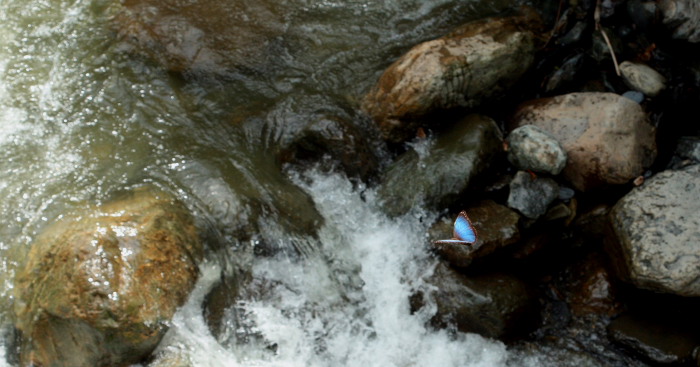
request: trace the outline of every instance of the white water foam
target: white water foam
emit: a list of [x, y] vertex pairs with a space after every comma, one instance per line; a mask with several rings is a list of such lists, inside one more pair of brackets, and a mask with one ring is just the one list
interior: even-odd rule
[[[353, 189], [349, 181], [342, 177], [313, 173], [305, 187], [313, 197], [326, 222], [320, 233], [321, 248], [317, 256], [295, 261], [285, 258], [257, 259], [253, 269], [254, 284], [265, 289], [254, 299], [242, 300], [242, 307], [254, 322], [267, 344], [274, 347], [274, 353], [262, 354], [254, 349], [236, 348], [236, 353], [222, 348], [206, 329], [201, 310], [202, 291], [213, 277], [203, 282], [185, 307], [178, 312], [164, 348], [179, 348], [194, 351], [191, 358], [195, 366], [414, 366], [510, 366], [508, 352], [503, 344], [474, 334], [450, 333], [427, 326], [427, 322], [435, 311], [434, 307], [426, 307], [415, 313], [410, 312], [409, 296], [417, 290], [428, 291], [430, 287], [423, 281], [432, 271], [435, 262], [426, 252], [424, 235], [428, 220], [421, 221], [419, 212], [396, 219], [387, 218], [372, 203], [373, 192]], [[530, 357], [528, 365], [537, 365], [537, 360]]]

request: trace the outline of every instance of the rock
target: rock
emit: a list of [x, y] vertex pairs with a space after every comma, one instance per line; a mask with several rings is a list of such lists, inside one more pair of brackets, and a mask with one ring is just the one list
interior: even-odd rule
[[471, 180], [484, 171], [502, 147], [501, 132], [492, 119], [478, 115], [470, 115], [456, 123], [452, 130], [447, 131], [432, 142], [428, 142], [427, 151], [420, 154], [415, 150], [407, 151], [386, 169], [378, 189], [378, 198], [385, 212], [392, 216], [403, 215], [415, 206], [424, 205], [428, 207], [446, 207], [456, 198], [466, 190]]
[[550, 178], [534, 177], [523, 171], [519, 171], [511, 182], [508, 200], [508, 206], [513, 209], [517, 210], [528, 218], [535, 219], [546, 213], [549, 204], [557, 198], [559, 194], [559, 188], [556, 182]]
[[115, 17], [114, 25], [121, 39], [127, 44], [132, 45], [134, 51], [152, 58], [168, 69], [177, 72], [190, 71], [223, 74], [234, 68], [248, 68], [259, 69], [260, 60], [268, 60], [273, 58], [263, 57], [277, 47], [274, 40], [285, 34], [285, 11], [273, 2], [258, 1], [254, 2], [206, 0], [192, 1], [164, 0], [123, 0], [121, 12]]
[[676, 153], [683, 158], [690, 159], [696, 162], [700, 162], [700, 137], [694, 136], [688, 137], [681, 137], [678, 142]]
[[572, 293], [568, 300], [572, 313], [577, 316], [589, 314], [598, 314], [610, 316], [614, 316], [621, 311], [621, 304], [617, 301], [615, 288], [613, 284], [611, 275], [603, 265], [602, 259], [594, 255], [588, 257], [579, 263], [572, 267], [570, 284]]
[[186, 352], [172, 348], [159, 353], [153, 361], [146, 366], [151, 367], [194, 367], [194, 364], [190, 360], [186, 353]]
[[641, 104], [644, 100], [645, 97], [643, 93], [635, 91], [627, 91], [621, 95], [626, 98], [627, 98], [636, 103]]
[[25, 265], [16, 278], [16, 325], [22, 336], [20, 359], [22, 365], [59, 366], [91, 366], [124, 365], [135, 363], [149, 355], [168, 328], [168, 323], [178, 307], [182, 305], [198, 278], [198, 266], [203, 249], [191, 217], [183, 206], [164, 192], [142, 188], [121, 199], [73, 216], [67, 216], [46, 228], [32, 246]]
[[614, 246], [610, 247], [614, 254], [613, 258], [621, 272], [629, 281], [641, 288], [693, 297], [700, 296], [700, 200], [700, 183], [700, 165], [694, 165], [678, 171], [665, 171], [654, 176], [622, 198], [613, 208], [610, 215], [616, 239]]
[[[564, 60], [561, 65], [557, 65], [556, 70], [551, 73], [547, 78], [547, 82], [545, 88], [545, 92], [549, 93], [555, 90], [563, 89], [563, 87], [576, 81], [576, 77], [580, 71], [584, 66], [585, 61], [582, 52]], [[585, 24], [583, 21], [579, 24]]]
[[[513, 276], [502, 274], [494, 274], [475, 277], [467, 277], [451, 269], [444, 264], [438, 264], [433, 275], [428, 281], [437, 288], [433, 293], [427, 296], [428, 302], [434, 302], [438, 311], [431, 321], [438, 327], [455, 326], [459, 331], [477, 333], [490, 338], [509, 338], [526, 332], [538, 322], [538, 309], [536, 300], [532, 291], [524, 282]], [[427, 298], [417, 296], [412, 298], [412, 308], [420, 310]]]
[[366, 182], [379, 171], [379, 143], [367, 132], [371, 129], [356, 125], [351, 121], [331, 116], [323, 116], [310, 122], [303, 128], [298, 137], [293, 140], [278, 156], [283, 163], [313, 162], [315, 165], [320, 163], [328, 169], [339, 168], [349, 177], [358, 177]]
[[520, 170], [528, 170], [556, 175], [562, 171], [566, 164], [566, 153], [557, 140], [549, 133], [536, 126], [530, 125], [525, 125], [514, 130], [507, 136], [508, 148], [508, 158], [510, 162]]
[[[436, 252], [453, 266], [464, 267], [470, 265], [473, 260], [484, 257], [499, 249], [515, 243], [520, 239], [518, 224], [520, 216], [511, 210], [490, 200], [486, 200], [467, 210], [470, 220], [475, 227], [478, 235], [477, 242], [469, 246], [457, 244], [433, 244]], [[440, 222], [431, 236], [434, 240], [452, 237], [453, 225], [455, 216], [451, 216], [449, 221]]]
[[661, 90], [665, 88], [666, 78], [655, 70], [648, 66], [643, 64], [624, 61], [619, 66], [620, 71], [624, 81], [629, 87], [646, 95], [652, 97], [658, 95]]
[[588, 92], [589, 93], [575, 93], [532, 101], [520, 106], [514, 117], [515, 126], [535, 125], [552, 134], [566, 151], [568, 158], [563, 174], [576, 189], [583, 191], [611, 184], [621, 184], [626, 183], [642, 174], [645, 168], [651, 164], [656, 157], [655, 128], [651, 126], [641, 106], [617, 94]]
[[673, 37], [679, 39], [685, 39], [691, 42], [696, 43], [700, 41], [700, 4], [695, 0], [658, 0], [658, 6], [663, 16], [663, 21], [668, 27], [672, 29]]
[[[678, 364], [687, 363], [693, 360], [695, 351], [700, 345], [700, 339], [697, 335], [697, 325], [684, 324], [684, 320], [669, 320], [668, 314], [657, 311], [651, 313], [627, 313], [612, 321], [608, 327], [608, 331], [610, 339], [652, 362], [659, 364]], [[673, 313], [677, 311], [669, 309], [665, 311]]]
[[533, 33], [527, 28], [532, 28], [536, 20], [532, 16], [486, 19], [464, 25], [444, 37], [417, 45], [391, 65], [383, 74], [364, 100], [362, 107], [379, 126], [385, 139], [396, 144], [414, 136], [420, 118], [435, 110], [462, 107], [473, 108], [489, 98], [499, 96], [509, 89], [532, 64], [535, 50]]

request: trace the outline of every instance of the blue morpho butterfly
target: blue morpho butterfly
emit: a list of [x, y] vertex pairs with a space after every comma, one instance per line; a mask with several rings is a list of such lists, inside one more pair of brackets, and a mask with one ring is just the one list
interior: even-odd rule
[[472, 244], [476, 242], [477, 238], [476, 230], [474, 228], [465, 211], [461, 211], [455, 221], [454, 226], [453, 239], [445, 240], [440, 240], [433, 242], [436, 244], [464, 244], [462, 245]]

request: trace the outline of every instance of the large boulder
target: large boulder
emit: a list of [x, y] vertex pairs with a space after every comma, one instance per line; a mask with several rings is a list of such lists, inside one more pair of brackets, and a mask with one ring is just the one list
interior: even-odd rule
[[487, 99], [503, 94], [527, 71], [534, 59], [535, 46], [533, 31], [536, 17], [529, 15], [506, 18], [486, 19], [464, 25], [446, 36], [417, 45], [396, 61], [386, 70], [365, 98], [362, 107], [379, 126], [385, 139], [392, 142], [401, 142], [413, 136], [419, 123], [418, 119], [435, 110], [457, 107], [475, 107]]
[[700, 165], [694, 165], [678, 171], [666, 171], [656, 175], [621, 199], [614, 207], [610, 214], [615, 237], [614, 246], [609, 247], [615, 252], [614, 258], [623, 276], [638, 287], [685, 296], [700, 297], [700, 200]]
[[449, 206], [458, 196], [466, 190], [472, 179], [484, 171], [502, 148], [502, 139], [500, 131], [492, 119], [479, 115], [470, 115], [456, 123], [452, 130], [446, 132], [420, 153], [414, 149], [403, 154], [386, 170], [378, 190], [379, 199], [388, 214], [394, 216], [405, 214], [414, 206], [425, 205], [433, 208]]
[[191, 217], [181, 204], [162, 191], [141, 188], [121, 199], [92, 209], [87, 212], [65, 217], [46, 228], [32, 246], [25, 265], [16, 277], [16, 325], [21, 334], [21, 364], [27, 366], [114, 366], [135, 363], [149, 355], [159, 342], [177, 308], [183, 304], [198, 278], [198, 263], [201, 259], [203, 248]]
[[575, 93], [532, 101], [520, 106], [514, 117], [515, 126], [535, 125], [552, 134], [566, 151], [568, 158], [563, 174], [574, 187], [582, 191], [610, 184], [621, 184], [626, 183], [642, 174], [645, 168], [652, 164], [656, 156], [655, 128], [649, 124], [647, 117], [639, 104], [617, 94], [607, 93], [585, 92], [587, 93]]

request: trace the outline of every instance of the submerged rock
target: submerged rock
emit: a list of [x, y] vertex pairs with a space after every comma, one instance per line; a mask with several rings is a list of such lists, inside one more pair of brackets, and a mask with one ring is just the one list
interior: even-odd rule
[[48, 227], [33, 244], [25, 266], [16, 277], [16, 307], [17, 327], [22, 337], [20, 358], [22, 365], [53, 366], [112, 366], [136, 363], [151, 353], [168, 328], [168, 323], [178, 307], [182, 305], [198, 278], [198, 263], [202, 256], [203, 248], [190, 216], [183, 206], [164, 192], [141, 188], [126, 197], [75, 216], [66, 217]]
[[546, 213], [549, 204], [557, 198], [559, 194], [559, 186], [555, 181], [549, 178], [532, 176], [528, 173], [523, 171], [519, 171], [510, 183], [510, 192], [508, 198], [508, 206], [513, 209], [517, 210], [528, 218], [535, 219]]
[[[432, 244], [437, 253], [452, 265], [459, 267], [465, 267], [469, 265], [476, 259], [484, 257], [502, 248], [517, 242], [520, 238], [518, 224], [520, 216], [513, 211], [492, 201], [488, 200], [480, 203], [473, 207], [468, 208], [469, 217], [477, 232], [477, 242], [468, 246], [460, 244]], [[440, 222], [435, 228], [434, 233], [430, 238], [436, 239], [451, 238], [453, 229], [454, 217], [450, 217], [449, 221]]]
[[152, 58], [171, 71], [193, 71], [220, 74], [238, 67], [257, 68], [261, 60], [270, 60], [267, 56], [275, 47], [275, 40], [285, 33], [285, 11], [274, 2], [254, 1], [230, 1], [208, 0], [189, 1], [167, 0], [126, 0], [122, 2], [122, 10], [115, 18], [114, 23], [121, 39], [134, 47], [134, 51]]
[[566, 153], [557, 140], [549, 133], [536, 126], [530, 125], [525, 125], [514, 130], [507, 136], [508, 148], [508, 158], [511, 163], [519, 169], [524, 170], [529, 170], [537, 172], [544, 172], [556, 175], [562, 171], [566, 164]]
[[530, 66], [534, 59], [534, 36], [531, 30], [536, 20], [531, 15], [507, 18], [487, 19], [467, 24], [441, 38], [423, 43], [414, 47], [389, 67], [366, 97], [362, 107], [379, 126], [385, 139], [391, 142], [401, 142], [415, 135], [418, 119], [435, 110], [462, 107], [472, 108], [488, 98], [500, 95], [516, 82]]
[[500, 130], [492, 119], [478, 115], [470, 115], [456, 123], [452, 130], [446, 132], [435, 140], [421, 155], [415, 150], [408, 151], [401, 156], [386, 170], [378, 190], [378, 196], [386, 213], [393, 216], [405, 214], [414, 206], [425, 205], [429, 207], [446, 207], [467, 188], [471, 180], [486, 169], [497, 153], [501, 151], [502, 143]]
[[[444, 264], [439, 264], [429, 282], [435, 285], [436, 291], [428, 297], [433, 299], [437, 308], [437, 312], [432, 321], [437, 327], [455, 326], [459, 331], [477, 333], [489, 338], [509, 338], [527, 331], [534, 326], [539, 318], [534, 293], [525, 283], [515, 277], [503, 274], [494, 274], [475, 277], [467, 277], [455, 271]], [[424, 300], [420, 297], [413, 297], [412, 308], [417, 309], [423, 306]]]
[[629, 87], [646, 95], [652, 97], [657, 95], [665, 88], [666, 78], [655, 70], [648, 66], [647, 65], [625, 61], [620, 64], [619, 68], [624, 81]]
[[617, 94], [588, 92], [589, 93], [575, 93], [528, 102], [521, 106], [514, 117], [515, 126], [535, 125], [551, 133], [560, 143], [567, 153], [568, 159], [563, 174], [574, 187], [582, 191], [610, 184], [621, 184], [626, 183], [642, 174], [645, 168], [652, 164], [656, 156], [655, 128], [650, 125], [646, 115], [640, 105]]
[[684, 365], [695, 359], [696, 350], [700, 345], [700, 339], [697, 335], [696, 325], [692, 325], [695, 320], [684, 321], [666, 313], [673, 313], [677, 311], [668, 309], [659, 313], [658, 308], [653, 313], [627, 313], [612, 321], [608, 328], [608, 332], [611, 340], [648, 360], [658, 364]]
[[381, 139], [370, 134], [365, 126], [358, 126], [355, 122], [338, 117], [328, 116], [322, 116], [309, 122], [302, 130], [297, 138], [292, 141], [279, 155], [280, 160], [285, 163], [311, 162], [317, 164], [322, 164], [324, 168], [330, 169], [339, 168], [349, 177], [357, 177], [366, 181], [376, 174], [379, 169], [379, 148]]
[[611, 211], [611, 218], [617, 245], [611, 248], [620, 255], [613, 257], [622, 273], [630, 282], [642, 288], [694, 297], [700, 296], [700, 200], [700, 165], [694, 165], [678, 171], [666, 171], [656, 175], [621, 199]]

